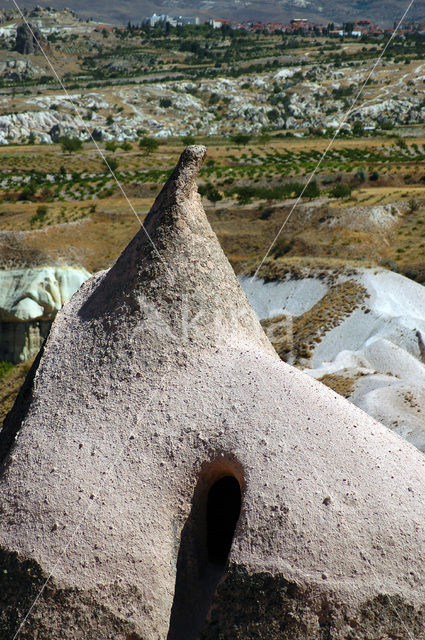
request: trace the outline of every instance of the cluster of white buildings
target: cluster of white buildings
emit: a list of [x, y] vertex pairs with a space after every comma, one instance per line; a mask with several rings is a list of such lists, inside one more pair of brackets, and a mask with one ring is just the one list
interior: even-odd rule
[[182, 16], [174, 17], [164, 14], [157, 15], [155, 12], [153, 15], [149, 17], [144, 20], [144, 24], [147, 24], [152, 27], [159, 23], [168, 23], [174, 27], [178, 26], [191, 25], [199, 25], [199, 17]]

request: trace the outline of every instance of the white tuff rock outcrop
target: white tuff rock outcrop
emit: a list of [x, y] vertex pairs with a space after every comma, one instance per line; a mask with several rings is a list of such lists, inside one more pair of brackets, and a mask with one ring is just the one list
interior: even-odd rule
[[82, 268], [68, 267], [46, 267], [0, 271], [0, 321], [16, 322], [36, 320], [52, 320], [56, 314], [78, 289], [85, 280], [90, 276], [89, 272]]
[[63, 305], [68, 301], [81, 285], [91, 275], [85, 269], [72, 267], [53, 267], [48, 266], [23, 269], [0, 271], [0, 360], [6, 360], [16, 363], [33, 357], [37, 354], [47, 335], [52, 321]]

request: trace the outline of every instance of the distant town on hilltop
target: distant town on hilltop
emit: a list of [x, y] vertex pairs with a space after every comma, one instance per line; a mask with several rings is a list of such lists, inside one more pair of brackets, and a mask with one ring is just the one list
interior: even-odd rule
[[[293, 18], [287, 24], [275, 21], [270, 22], [256, 21], [239, 21], [227, 19], [211, 19], [205, 22], [216, 29], [223, 28], [253, 32], [274, 33], [279, 32], [288, 34], [309, 35], [343, 36], [347, 35], [355, 37], [392, 33], [397, 29], [398, 34], [417, 33], [421, 35], [425, 35], [425, 22], [403, 20], [402, 22], [395, 21], [392, 28], [384, 28], [369, 20], [365, 19], [344, 22], [340, 24], [333, 22], [325, 24], [312, 21], [306, 18]], [[174, 16], [154, 13], [142, 21], [142, 24], [152, 27], [159, 25], [174, 27], [190, 25], [197, 26], [203, 24], [198, 16]], [[136, 29], [138, 25], [133, 25]]]

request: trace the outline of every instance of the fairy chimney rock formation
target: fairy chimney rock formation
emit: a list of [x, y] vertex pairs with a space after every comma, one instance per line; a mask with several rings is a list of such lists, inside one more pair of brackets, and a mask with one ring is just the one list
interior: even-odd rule
[[201, 146], [187, 148], [140, 230], [112, 268], [89, 279], [57, 315], [46, 345], [0, 435], [1, 470], [0, 571], [0, 637], [29, 639], [116, 640], [243, 640], [358, 640], [394, 637], [425, 639], [424, 616], [425, 467], [423, 454], [329, 389], [279, 359], [268, 342], [211, 229], [202, 208], [195, 181], [206, 151]]
[[39, 29], [36, 27], [29, 23], [22, 23], [17, 28], [14, 50], [24, 55], [34, 54], [39, 52], [39, 46], [40, 46], [46, 43]]

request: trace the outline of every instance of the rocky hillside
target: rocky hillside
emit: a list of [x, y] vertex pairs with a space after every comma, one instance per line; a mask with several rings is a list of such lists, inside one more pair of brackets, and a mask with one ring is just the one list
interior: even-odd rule
[[425, 400], [425, 288], [401, 276], [381, 269], [352, 269], [305, 270], [303, 274], [288, 274], [284, 279], [266, 282], [248, 277], [242, 279], [242, 285], [259, 317], [268, 336], [283, 359], [297, 366], [336, 391], [425, 452], [425, 430], [424, 426]]
[[[88, 140], [92, 134], [96, 140], [134, 140], [145, 134], [158, 138], [189, 135], [228, 135], [237, 132], [289, 131], [297, 135], [332, 132], [339, 126], [366, 80], [383, 44], [379, 38], [366, 41], [288, 37], [266, 35], [222, 38], [215, 30], [186, 37], [152, 38], [144, 32], [102, 30], [98, 24], [79, 20], [72, 13], [34, 10], [26, 18], [39, 30], [57, 72], [65, 84], [65, 90], [58, 85], [45, 59], [31, 42], [23, 42], [16, 35], [18, 17], [3, 13], [3, 39], [0, 43], [0, 144], [29, 141], [49, 144], [67, 136]], [[343, 133], [382, 132], [405, 126], [421, 126], [425, 120], [424, 65], [425, 42], [413, 39], [393, 43], [343, 125]]]
[[[75, 91], [69, 96], [62, 92], [19, 98], [19, 111], [9, 114], [0, 115], [0, 144], [28, 139], [31, 133], [39, 142], [50, 144], [65, 135], [79, 137], [85, 141], [92, 132], [98, 140], [136, 140], [141, 130], [148, 131], [151, 136], [158, 137], [193, 135], [225, 135], [237, 131], [257, 133], [265, 129], [283, 129], [301, 132], [312, 129], [323, 132], [338, 128], [351, 98], [355, 95], [357, 87], [366, 81], [368, 69], [347, 67], [336, 70], [331, 64], [313, 65], [303, 64], [303, 66], [279, 66], [275, 72], [258, 74], [238, 79], [220, 77], [195, 81], [157, 81], [115, 89], [103, 88], [81, 92]], [[425, 117], [424, 93], [422, 87], [425, 77], [425, 64], [412, 62], [400, 74], [398, 65], [389, 60], [376, 76], [374, 87], [367, 92], [367, 99], [355, 107], [343, 129], [349, 132], [356, 126], [370, 130], [379, 130], [383, 127], [423, 124]], [[35, 75], [35, 67], [24, 61], [6, 62], [3, 70], [5, 74]], [[9, 96], [0, 97], [0, 109], [9, 103]], [[76, 106], [81, 116], [76, 115]]]
[[[158, 138], [189, 135], [230, 135], [237, 132], [289, 131], [296, 135], [308, 135], [312, 132], [331, 134], [340, 124], [366, 80], [384, 44], [382, 37], [369, 37], [364, 40], [273, 35], [241, 34], [199, 27], [182, 35], [174, 32], [166, 37], [141, 30], [104, 28], [98, 23], [81, 19], [74, 12], [36, 8], [27, 11], [26, 19], [30, 22], [65, 88], [60, 86], [18, 14], [9, 10], [0, 13], [0, 99], [0, 144], [32, 141], [49, 144], [67, 136], [88, 140], [92, 134], [96, 140], [136, 140], [143, 134]], [[383, 59], [343, 126], [343, 134], [388, 131], [395, 127], [422, 126], [425, 118], [425, 38], [413, 37], [395, 41], [386, 51]]]

